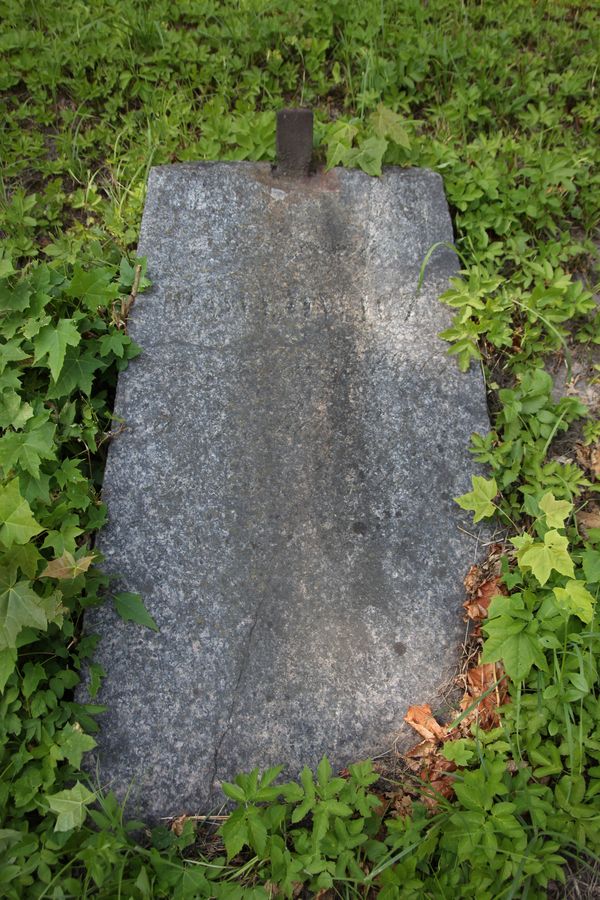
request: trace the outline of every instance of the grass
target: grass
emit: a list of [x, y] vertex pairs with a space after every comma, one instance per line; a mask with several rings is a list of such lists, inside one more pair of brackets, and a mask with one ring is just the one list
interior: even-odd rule
[[[63, 2], [0, 0], [1, 181], [0, 316], [0, 686], [0, 807], [0, 886], [10, 898], [291, 896], [297, 890], [343, 897], [540, 897], [563, 876], [566, 859], [600, 852], [600, 705], [597, 669], [599, 632], [595, 604], [600, 582], [596, 447], [600, 434], [596, 407], [586, 410], [577, 394], [593, 398], [600, 330], [593, 293], [598, 260], [598, 2], [500, 0], [494, 4], [451, 0], [367, 0], [363, 3], [183, 0]], [[508, 597], [492, 601], [484, 627], [483, 659], [505, 667], [511, 699], [494, 729], [471, 728], [449, 743], [455, 797], [440, 797], [436, 812], [412, 783], [383, 791], [365, 766], [338, 780], [324, 765], [295, 785], [280, 785], [257, 773], [228, 788], [236, 809], [221, 830], [192, 820], [152, 830], [126, 823], [115, 797], [92, 786], [80, 770], [82, 754], [94, 745], [96, 707], [80, 707], [72, 697], [82, 666], [93, 657], [94, 640], [81, 637], [81, 614], [105, 596], [107, 583], [93, 563], [93, 534], [106, 518], [100, 492], [116, 375], [136, 352], [118, 314], [134, 290], [136, 243], [148, 171], [151, 165], [198, 159], [273, 159], [275, 109], [300, 103], [313, 107], [322, 162], [359, 166], [376, 177], [383, 164], [432, 167], [443, 175], [463, 271], [444, 297], [456, 315], [445, 337], [460, 366], [483, 363], [494, 417], [492, 435], [473, 439], [475, 453], [490, 474], [463, 502], [483, 517], [495, 511], [514, 524], [502, 566]], [[565, 359], [579, 378], [557, 399], [548, 370]], [[115, 601], [129, 616], [144, 622], [143, 607], [123, 596]], [[97, 691], [103, 674], [92, 665], [92, 687]]]

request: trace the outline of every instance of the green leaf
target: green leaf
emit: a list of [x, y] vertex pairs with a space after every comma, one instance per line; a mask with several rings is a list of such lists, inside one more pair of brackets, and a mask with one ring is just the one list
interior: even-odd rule
[[555, 530], [550, 530], [545, 534], [543, 543], [534, 543], [527, 547], [521, 547], [517, 552], [517, 558], [522, 568], [530, 568], [542, 587], [546, 583], [552, 570], [557, 571], [562, 574], [570, 577], [574, 577], [574, 566], [568, 551], [568, 539]]
[[259, 809], [255, 807], [248, 810], [247, 817], [251, 845], [260, 856], [264, 854], [267, 838], [267, 830], [264, 823], [262, 822]]
[[40, 533], [43, 529], [35, 520], [28, 502], [21, 496], [18, 477], [16, 477], [0, 488], [0, 520], [3, 524], [0, 528], [0, 540], [8, 549], [14, 544], [25, 544], [33, 537]]
[[270, 767], [270, 768], [264, 771], [260, 779], [260, 787], [263, 788], [268, 786], [272, 784], [275, 780], [281, 773], [284, 767], [281, 765]]
[[358, 150], [353, 158], [353, 162], [369, 175], [374, 176], [380, 176], [382, 172], [382, 165], [383, 159], [389, 143], [385, 139], [376, 137], [370, 137], [360, 143]]
[[83, 784], [77, 782], [74, 787], [46, 797], [51, 811], [57, 814], [57, 819], [54, 830], [58, 832], [65, 832], [79, 827], [84, 823], [87, 813], [86, 807], [95, 799], [95, 794], [87, 789]]
[[573, 508], [572, 504], [565, 500], [557, 500], [550, 491], [539, 502], [539, 506], [545, 514], [546, 522], [550, 528], [562, 528], [565, 520], [570, 514]]
[[557, 604], [560, 608], [577, 617], [587, 624], [591, 622], [594, 616], [595, 600], [593, 596], [585, 587], [583, 582], [576, 580], [569, 580], [564, 588], [560, 587], [553, 588]]
[[250, 837], [244, 808], [240, 807], [232, 813], [224, 824], [220, 827], [219, 832], [223, 839], [227, 853], [228, 861], [236, 856], [246, 844], [250, 845]]
[[56, 426], [49, 422], [45, 416], [38, 416], [30, 420], [25, 431], [19, 432], [9, 431], [0, 440], [0, 464], [6, 476], [12, 468], [19, 467], [30, 474], [37, 480], [40, 474], [40, 466], [42, 459], [50, 460], [56, 458], [56, 449], [54, 443]]
[[56, 326], [48, 325], [41, 329], [34, 342], [35, 354], [34, 361], [36, 365], [48, 355], [48, 365], [55, 383], [63, 367], [67, 346], [77, 346], [81, 339], [81, 335], [72, 319], [60, 319]]
[[594, 550], [587, 550], [582, 553], [582, 561], [583, 569], [586, 579], [589, 584], [600, 583], [600, 551]]
[[67, 351], [62, 370], [57, 382], [50, 384], [47, 395], [48, 400], [68, 396], [78, 390], [89, 396], [91, 392], [94, 372], [103, 366], [102, 361], [87, 354], [80, 354], [75, 351]]
[[123, 358], [125, 352], [125, 348], [131, 341], [127, 335], [120, 331], [112, 331], [100, 338], [100, 356], [105, 357], [112, 353], [119, 358]]
[[48, 622], [48, 617], [43, 598], [33, 591], [29, 581], [24, 580], [17, 582], [10, 576], [6, 569], [0, 569], [0, 649], [15, 647], [17, 637], [23, 628], [30, 627], [45, 630]]
[[464, 739], [456, 739], [458, 740], [447, 741], [442, 748], [442, 755], [449, 761], [454, 762], [459, 766], [467, 766], [474, 756], [474, 751], [472, 748], [472, 741]]
[[323, 789], [326, 787], [332, 775], [332, 768], [327, 757], [323, 756], [317, 768], [317, 778], [319, 786]]
[[411, 146], [409, 137], [403, 125], [403, 121], [401, 116], [381, 103], [380, 103], [373, 114], [371, 115], [369, 120], [376, 135], [382, 138], [388, 138], [409, 151]]
[[525, 619], [514, 619], [507, 615], [502, 615], [490, 620], [484, 627], [488, 637], [484, 645], [481, 659], [483, 663], [495, 662], [502, 660], [509, 677], [515, 681], [519, 681], [526, 677], [534, 663], [543, 670], [546, 666], [545, 659], [538, 637], [534, 632], [530, 631], [531, 627]]
[[20, 340], [12, 340], [0, 345], [0, 372], [4, 372], [5, 369], [8, 363], [13, 362], [20, 362], [28, 358], [28, 354], [21, 349], [20, 344]]
[[96, 697], [101, 686], [102, 680], [106, 675], [105, 670], [98, 664], [92, 663], [89, 667], [89, 679], [88, 690], [89, 694], [92, 699]]
[[17, 655], [17, 650], [12, 647], [5, 647], [0, 650], [0, 694], [4, 691], [6, 684], [16, 667]]
[[238, 803], [243, 803], [246, 799], [246, 794], [244, 790], [241, 786], [234, 783], [223, 782], [221, 785], [222, 790], [225, 795]]
[[480, 476], [471, 476], [473, 490], [455, 499], [459, 506], [464, 509], [473, 511], [475, 513], [474, 518], [475, 523], [484, 518], [492, 516], [496, 509], [492, 501], [497, 496], [498, 492], [497, 484], [494, 478], [488, 480]]
[[118, 286], [112, 283], [113, 274], [111, 270], [106, 268], [95, 268], [86, 272], [80, 266], [76, 266], [70, 283], [66, 291], [67, 296], [81, 299], [87, 309], [94, 312], [101, 306], [106, 306], [118, 296]]
[[133, 622], [147, 627], [155, 631], [159, 630], [158, 626], [146, 609], [141, 598], [138, 594], [126, 592], [118, 593], [114, 598], [115, 608], [123, 620]]
[[0, 428], [7, 428], [11, 426], [15, 429], [21, 429], [25, 424], [34, 414], [32, 406], [27, 402], [23, 401], [20, 395], [13, 389], [10, 388], [3, 391], [0, 397]]
[[57, 742], [60, 752], [61, 758], [66, 758], [70, 764], [77, 769], [80, 767], [83, 754], [93, 749], [96, 745], [96, 741], [89, 735], [83, 733], [80, 725], [76, 723], [75, 725], [67, 724], [58, 736]]
[[28, 280], [24, 279], [11, 288], [7, 282], [0, 282], [0, 308], [3, 309], [17, 311], [24, 311], [29, 306], [31, 294], [31, 288]]
[[326, 142], [327, 144], [327, 152], [326, 167], [328, 170], [340, 163], [347, 163], [355, 152], [352, 148], [353, 140], [357, 133], [357, 126], [344, 122], [337, 122], [328, 129]]
[[502, 658], [506, 672], [513, 681], [518, 682], [526, 678], [530, 671], [533, 664], [540, 661], [540, 647], [537, 637], [521, 630], [518, 634], [509, 637], [502, 646]]

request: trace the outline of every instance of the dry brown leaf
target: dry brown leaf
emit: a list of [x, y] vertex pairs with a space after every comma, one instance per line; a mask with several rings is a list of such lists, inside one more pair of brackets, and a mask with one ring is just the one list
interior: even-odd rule
[[50, 562], [39, 577], [50, 577], [58, 579], [74, 579], [80, 574], [87, 571], [95, 558], [94, 553], [77, 559], [68, 551], [65, 551], [62, 556]]
[[460, 703], [461, 710], [467, 710], [480, 697], [482, 698], [461, 723], [467, 729], [475, 719], [479, 726], [485, 729], [492, 728], [499, 724], [499, 717], [498, 708], [507, 702], [508, 691], [505, 680], [496, 685], [496, 689], [483, 696], [503, 675], [503, 668], [498, 664], [488, 664], [473, 667], [466, 672], [465, 679], [466, 690]]
[[473, 594], [475, 593], [482, 578], [480, 566], [472, 565], [464, 579], [464, 585], [468, 594]]
[[435, 719], [432, 714], [432, 708], [427, 704], [417, 706], [411, 706], [403, 719], [426, 740], [442, 740], [446, 734], [445, 730]]
[[600, 528], [600, 507], [595, 503], [592, 502], [587, 504], [586, 508], [576, 513], [576, 519], [578, 527], [582, 530], [585, 536], [587, 536], [587, 529]]
[[600, 441], [588, 447], [579, 443], [575, 445], [576, 456], [580, 465], [586, 469], [594, 476], [596, 480], [600, 480]]
[[188, 816], [184, 815], [180, 815], [171, 821], [170, 829], [175, 835], [179, 837], [183, 832]]
[[422, 760], [432, 756], [437, 752], [439, 745], [439, 741], [434, 739], [421, 741], [404, 754], [405, 758], [411, 760]]
[[393, 800], [392, 806], [395, 816], [405, 819], [411, 817], [413, 801], [409, 794], [405, 793], [398, 793]]
[[474, 621], [481, 621], [487, 617], [488, 610], [491, 600], [496, 596], [500, 594], [506, 595], [506, 589], [502, 583], [501, 578], [497, 576], [493, 576], [479, 585], [475, 590], [471, 592], [473, 596], [463, 604], [468, 618]]
[[498, 679], [495, 663], [485, 663], [472, 668], [467, 671], [466, 676], [467, 685], [470, 692], [473, 697], [479, 696], [491, 687]]

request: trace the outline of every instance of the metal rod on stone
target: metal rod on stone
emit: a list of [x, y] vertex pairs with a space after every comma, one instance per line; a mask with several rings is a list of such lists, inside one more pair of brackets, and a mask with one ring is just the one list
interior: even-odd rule
[[313, 111], [308, 109], [284, 109], [277, 112], [276, 138], [276, 150], [277, 160], [274, 174], [280, 176], [309, 176], [311, 167], [313, 143]]

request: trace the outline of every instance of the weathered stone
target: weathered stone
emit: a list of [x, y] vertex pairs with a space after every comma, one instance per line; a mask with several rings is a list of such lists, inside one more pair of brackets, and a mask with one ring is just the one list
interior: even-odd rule
[[433, 243], [453, 240], [441, 178], [430, 171], [387, 169], [379, 180], [357, 171], [336, 170], [304, 179], [273, 178], [269, 165], [210, 163], [154, 168], [151, 173], [140, 242], [154, 286], [135, 303], [129, 332], [145, 351], [120, 378], [115, 410], [128, 426], [110, 448], [104, 491], [111, 520], [100, 541], [108, 572], [120, 573], [118, 588], [139, 592], [160, 627], [159, 634], [120, 620], [109, 604], [88, 614], [87, 629], [103, 635], [96, 658], [108, 673], [98, 700], [107, 705], [98, 746], [101, 780], [123, 796], [132, 781], [131, 807], [150, 818], [205, 809], [219, 797], [219, 784], [241, 770], [283, 762], [289, 776], [327, 755], [337, 767], [402, 742], [402, 718], [410, 704], [433, 700], [457, 660], [462, 629], [461, 581], [476, 552], [469, 519], [452, 501], [469, 487], [473, 467], [468, 450], [470, 433], [488, 428], [484, 387], [479, 370], [462, 375], [436, 334], [448, 323], [447, 311], [436, 301], [456, 266], [453, 252], [441, 246], [432, 256], [421, 293], [415, 292], [422, 260]]

